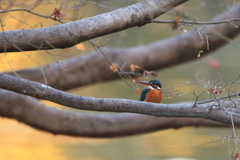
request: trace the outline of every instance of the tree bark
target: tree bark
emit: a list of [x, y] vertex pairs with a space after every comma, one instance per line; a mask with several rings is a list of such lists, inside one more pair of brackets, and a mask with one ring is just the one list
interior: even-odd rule
[[[160, 104], [145, 102], [129, 100], [121, 99], [108, 99], [88, 97], [79, 96], [70, 94], [66, 92], [55, 89], [43, 84], [22, 79], [12, 76], [0, 73], [0, 88], [41, 99], [47, 100], [62, 105], [72, 108], [84, 110], [97, 111], [119, 112], [136, 113], [149, 115], [163, 117], [181, 117], [200, 118], [204, 118], [213, 120], [224, 123], [231, 124], [232, 122], [231, 115], [235, 116], [233, 120], [236, 126], [240, 126], [240, 116], [239, 118], [240, 110], [236, 109], [235, 103], [221, 104], [220, 101], [216, 101], [219, 107], [214, 107], [213, 103], [209, 104], [205, 104], [197, 105], [193, 103], [181, 104]], [[224, 109], [220, 108], [220, 105], [224, 105]]]
[[79, 43], [98, 37], [113, 33], [137, 26], [141, 26], [145, 24], [175, 7], [187, 1], [188, 0], [143, 0], [143, 1], [130, 6], [118, 9], [111, 12], [102, 14], [92, 17], [77, 21], [67, 23], [45, 28], [31, 29], [11, 31], [1, 32], [0, 35], [0, 52], [15, 52], [35, 50], [43, 50], [61, 48], [67, 48], [75, 45]]
[[75, 111], [67, 110], [62, 110], [44, 105], [39, 101], [37, 99], [33, 98], [9, 91], [1, 89], [0, 92], [1, 101], [0, 106], [0, 116], [5, 117], [16, 119], [20, 122], [22, 122], [34, 128], [49, 132], [55, 134], [60, 134], [73, 136], [90, 137], [100, 138], [101, 137], [115, 137], [126, 136], [161, 130], [172, 128], [176, 129], [187, 126], [192, 126], [199, 127], [197, 126], [214, 127], [227, 127], [228, 125], [214, 121], [198, 118], [175, 118], [157, 117], [137, 114], [125, 113], [112, 114], [104, 113], [83, 113]]

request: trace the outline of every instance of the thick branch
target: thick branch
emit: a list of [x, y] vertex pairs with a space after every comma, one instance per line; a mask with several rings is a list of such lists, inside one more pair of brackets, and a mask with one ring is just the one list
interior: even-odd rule
[[[120, 66], [126, 62], [130, 62], [147, 70], [156, 70], [195, 59], [197, 59], [197, 55], [199, 51], [203, 50], [202, 56], [209, 54], [223, 46], [227, 42], [212, 33], [209, 38], [210, 50], [207, 50], [206, 43], [206, 38], [204, 44], [198, 34], [196, 34], [194, 30], [191, 32], [154, 43], [147, 45], [138, 47], [121, 49], [104, 49], [103, 52], [112, 62], [120, 65]], [[73, 72], [64, 70], [56, 63], [45, 66], [43, 69], [48, 81], [48, 85], [58, 89], [67, 90], [93, 83], [115, 79], [120, 77], [116, 74], [110, 74], [109, 65], [102, 55], [93, 51], [92, 53], [66, 60], [62, 65]], [[232, 38], [240, 33], [240, 29], [232, 27], [230, 24], [220, 24], [218, 25], [208, 26], [203, 30], [207, 33], [208, 31], [215, 30], [227, 37]], [[17, 72], [23, 78], [44, 83], [44, 79], [38, 67], [33, 69], [22, 70]], [[240, 17], [240, 4], [233, 9], [229, 18]], [[213, 21], [226, 20], [229, 13], [228, 11], [214, 19]], [[236, 22], [235, 25], [240, 25], [240, 22]], [[14, 73], [8, 73], [12, 75]]]
[[0, 104], [0, 116], [7, 117], [16, 119], [19, 121], [29, 125], [35, 128], [49, 132], [55, 134], [61, 134], [74, 136], [95, 137], [115, 137], [131, 135], [143, 133], [153, 131], [166, 129], [171, 128], [178, 128], [186, 126], [193, 126], [224, 127], [228, 126], [225, 124], [208, 120], [196, 118], [171, 118], [157, 117], [135, 114], [114, 114], [100, 113], [96, 114], [92, 113], [82, 113], [74, 111], [61, 110], [51, 107], [46, 106], [42, 104], [37, 100], [33, 98], [12, 92], [4, 90], [0, 90], [1, 103]]
[[[0, 33], [0, 52], [4, 52], [5, 50], [8, 52], [12, 52], [35, 50], [44, 50], [58, 48], [65, 48], [73, 46], [81, 42], [123, 30], [129, 28], [143, 25], [147, 23], [151, 20], [155, 18], [177, 6], [187, 1], [188, 0], [143, 0], [143, 1], [130, 6], [118, 9], [111, 12], [98, 15], [97, 16], [77, 21], [45, 28], [31, 29], [12, 31], [8, 31]], [[21, 50], [17, 49], [21, 47]]]
[[85, 110], [98, 111], [122, 112], [133, 113], [137, 113], [155, 116], [174, 117], [181, 117], [204, 118], [214, 120], [225, 123], [231, 124], [230, 112], [234, 114], [234, 118], [234, 122], [236, 126], [240, 126], [240, 116], [235, 116], [240, 114], [240, 112], [238, 109], [230, 108], [223, 110], [219, 108], [213, 107], [210, 108], [210, 106], [206, 104], [199, 105], [187, 104], [180, 104], [176, 105], [166, 104], [159, 104], [136, 101], [121, 99], [107, 99], [87, 97], [79, 96], [70, 94], [50, 87], [43, 84], [22, 79], [1, 73], [0, 74], [0, 88], [16, 92], [22, 94], [27, 95], [38, 98], [51, 101], [59, 104], [73, 108]]

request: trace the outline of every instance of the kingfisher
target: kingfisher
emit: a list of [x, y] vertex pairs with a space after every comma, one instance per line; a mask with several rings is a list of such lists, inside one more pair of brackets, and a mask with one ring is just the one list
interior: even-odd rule
[[147, 82], [143, 81], [139, 81], [137, 82], [145, 85], [148, 85], [148, 87], [144, 89], [143, 90], [141, 93], [140, 101], [151, 102], [156, 103], [160, 103], [162, 99], [162, 92], [161, 90], [162, 86], [160, 81], [156, 79], [154, 79]]

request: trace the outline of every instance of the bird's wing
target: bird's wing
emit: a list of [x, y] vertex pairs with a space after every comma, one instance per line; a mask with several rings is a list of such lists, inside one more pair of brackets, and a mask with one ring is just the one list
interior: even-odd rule
[[146, 95], [149, 91], [149, 89], [145, 88], [141, 93], [140, 101], [144, 101], [146, 97]]

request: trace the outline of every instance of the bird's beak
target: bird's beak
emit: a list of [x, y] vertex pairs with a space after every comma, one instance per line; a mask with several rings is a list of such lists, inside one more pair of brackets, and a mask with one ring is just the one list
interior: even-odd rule
[[137, 82], [145, 85], [151, 85], [147, 82], [143, 81], [139, 81]]

